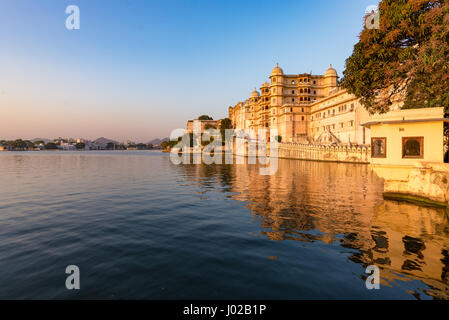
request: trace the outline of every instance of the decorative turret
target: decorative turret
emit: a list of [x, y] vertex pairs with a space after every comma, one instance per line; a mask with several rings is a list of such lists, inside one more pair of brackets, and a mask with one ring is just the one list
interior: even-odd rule
[[332, 67], [332, 63], [329, 68], [330, 69], [327, 69], [324, 75], [324, 79], [325, 77], [324, 83], [327, 88], [327, 92], [332, 89], [337, 87], [337, 83], [338, 77], [337, 71]]
[[332, 64], [330, 64], [330, 68], [326, 70], [325, 74], [323, 75], [326, 77], [337, 77], [338, 79], [338, 75], [336, 69], [335, 70], [332, 66]]
[[283, 75], [284, 74], [282, 68], [279, 67], [278, 63], [276, 63], [276, 67], [272, 70], [271, 76]]
[[251, 98], [259, 98], [260, 96], [260, 95], [256, 88], [255, 89], [251, 94]]

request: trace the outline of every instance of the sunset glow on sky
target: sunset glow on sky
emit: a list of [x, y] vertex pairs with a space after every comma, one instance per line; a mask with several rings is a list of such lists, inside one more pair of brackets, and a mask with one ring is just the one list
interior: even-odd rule
[[[288, 73], [311, 72], [322, 75], [331, 62], [341, 76], [346, 58], [350, 55], [362, 26], [365, 8], [377, 1], [354, 0], [298, 1], [161, 1], [39, 0], [1, 0], [0, 5], [0, 106], [1, 114], [0, 139], [69, 137], [94, 139], [102, 136], [120, 141], [147, 141], [168, 136], [172, 129], [185, 127], [186, 121], [205, 113], [216, 119], [227, 117], [228, 107], [248, 97], [251, 91], [266, 81], [276, 62]], [[72, 3], [80, 7], [81, 30], [70, 30], [65, 29], [65, 8]]]

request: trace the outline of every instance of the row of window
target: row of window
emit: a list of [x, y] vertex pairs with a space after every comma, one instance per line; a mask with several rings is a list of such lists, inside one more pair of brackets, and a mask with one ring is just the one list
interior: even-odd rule
[[[296, 98], [291, 98], [291, 102], [293, 103], [298, 102], [308, 102], [315, 101], [315, 99], [311, 99], [311, 97], [302, 97], [295, 99]], [[276, 98], [272, 98], [272, 104], [276, 104]]]
[[[303, 89], [299, 89], [299, 93], [301, 94], [303, 93], [310, 94], [312, 92], [310, 88], [308, 88]], [[272, 88], [272, 92], [274, 95], [277, 91], [276, 88]], [[295, 90], [291, 90], [291, 94], [295, 95]], [[284, 93], [284, 89], [282, 88], [280, 89], [281, 93]], [[314, 90], [313, 93], [315, 95], [317, 94], [316, 90]]]
[[[305, 79], [300, 79], [296, 82], [297, 81], [293, 80], [292, 79], [291, 84], [295, 85], [294, 84], [311, 83], [312, 81], [312, 80], [307, 78], [303, 78]], [[273, 83], [277, 82], [277, 78], [273, 77], [275, 78], [272, 78], [272, 81]], [[314, 84], [316, 84], [316, 80], [313, 80], [313, 85]], [[281, 81], [283, 80], [279, 81], [279, 82], [283, 82]]]
[[[276, 118], [272, 118], [271, 121], [273, 124], [275, 122]], [[292, 120], [292, 116], [288, 116], [287, 118], [288, 120]], [[305, 119], [305, 117], [303, 116], [301, 116], [301, 121], [304, 121]]]
[[[311, 101], [311, 98], [309, 97], [301, 97], [298, 99], [300, 102], [305, 101]], [[295, 98], [292, 98], [291, 102], [292, 101], [294, 103], [296, 101]]]
[[[267, 104], [266, 106], [262, 106], [260, 110], [269, 110], [269, 106]], [[248, 112], [254, 112], [254, 108], [252, 107], [250, 108], [246, 108], [245, 111]], [[277, 113], [276, 112], [276, 109], [274, 109], [270, 112], [273, 114]], [[301, 112], [305, 112], [305, 109], [303, 108], [301, 108]], [[292, 111], [293, 113], [293, 108], [289, 108], [291, 113]], [[287, 110], [289, 109], [284, 109]], [[283, 111], [286, 112], [288, 111]]]
[[[292, 113], [293, 112], [293, 108], [285, 108], [284, 110], [283, 108], [283, 113], [290, 113], [288, 112]], [[271, 112], [271, 115], [276, 115], [276, 111], [274, 108]], [[263, 119], [267, 116], [263, 115], [262, 114], [262, 119]], [[301, 112], [304, 112], [304, 108], [303, 109], [302, 107]], [[254, 114], [253, 115], [252, 113], [251, 118], [254, 118]], [[302, 120], [304, 120], [304, 116], [302, 116]]]
[[[320, 128], [322, 132], [323, 131], [327, 129], [329, 130], [331, 129], [335, 130], [336, 128], [336, 124], [330, 124], [332, 125], [328, 125], [321, 127], [316, 127], [315, 130], [316, 132], [320, 132]], [[354, 121], [352, 120], [347, 122], [349, 128], [354, 126]], [[339, 128], [343, 128], [345, 127], [345, 123], [343, 122], [341, 122], [338, 124]]]
[[[268, 120], [269, 118], [264, 116], [261, 120], [264, 121], [264, 120]], [[271, 121], [274, 124], [276, 120], [276, 118], [272, 118]], [[301, 121], [304, 121], [305, 119], [305, 117], [303, 116], [301, 116]], [[254, 125], [254, 121], [252, 121], [251, 120], [250, 125]], [[292, 119], [291, 115], [290, 117], [288, 117], [289, 120], [293, 120]], [[265, 126], [268, 127], [268, 123], [265, 123]]]
[[[338, 107], [338, 111], [341, 112], [347, 111], [347, 106], [346, 104], [342, 106], [340, 106]], [[352, 103], [351, 106], [351, 111], [354, 110], [354, 103]]]
[[[315, 117], [316, 118], [326, 118], [326, 116], [332, 116], [336, 114], [336, 109], [334, 108], [335, 109], [330, 109], [321, 113], [316, 114]], [[338, 112], [343, 112], [347, 111], [347, 106], [345, 105], [338, 107]], [[351, 104], [350, 111], [354, 111], [355, 106], [353, 105], [355, 104]], [[314, 116], [312, 116], [312, 121], [314, 118]]]
[[[402, 137], [402, 158], [412, 158], [421, 159], [423, 158], [424, 144], [424, 137]], [[387, 138], [383, 137], [373, 137], [371, 140], [371, 156], [374, 158], [387, 158]]]
[[[284, 113], [291, 112], [293, 112], [293, 108], [289, 107], [291, 108], [286, 108], [284, 109]], [[303, 108], [301, 108], [301, 112], [303, 112], [304, 114], [305, 109]], [[275, 108], [272, 113], [273, 114], [277, 113], [275, 111]], [[298, 112], [297, 109], [296, 112]]]

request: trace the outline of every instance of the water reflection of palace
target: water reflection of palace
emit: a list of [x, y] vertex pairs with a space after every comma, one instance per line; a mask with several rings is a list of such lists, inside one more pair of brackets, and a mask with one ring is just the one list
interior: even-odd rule
[[[375, 246], [366, 251], [362, 251], [360, 258], [364, 263], [382, 266], [387, 272], [383, 271], [383, 278], [389, 282], [400, 279], [404, 280], [401, 275], [409, 275], [411, 279], [421, 280], [429, 286], [427, 294], [440, 298], [449, 298], [449, 223], [444, 210], [418, 206], [402, 202], [386, 201], [380, 205], [376, 207], [371, 227], [372, 238], [375, 242]], [[410, 292], [418, 298], [419, 292]]]
[[[279, 160], [279, 169], [275, 175], [263, 176], [259, 174], [259, 166], [247, 164], [241, 165], [182, 165], [187, 182], [200, 185], [202, 190], [217, 187], [228, 193], [232, 199], [244, 203], [260, 222], [262, 229], [261, 234], [272, 240], [321, 241], [325, 243], [339, 242], [342, 247], [356, 250], [348, 257], [352, 261], [367, 266], [373, 264], [380, 266], [383, 285], [388, 285], [396, 281], [422, 281], [427, 287], [422, 290], [435, 298], [449, 298], [449, 222], [444, 210], [393, 201], [382, 200], [383, 182], [365, 165], [328, 163], [290, 160]], [[421, 293], [408, 291], [418, 299]]]

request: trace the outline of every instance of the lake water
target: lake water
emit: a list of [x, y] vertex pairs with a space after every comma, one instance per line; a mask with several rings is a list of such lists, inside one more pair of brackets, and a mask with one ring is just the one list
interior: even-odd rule
[[[114, 152], [2, 152], [0, 156], [0, 298], [25, 299], [49, 298], [98, 299], [132, 298], [141, 299], [325, 299], [349, 298], [358, 299], [426, 299], [449, 297], [449, 221], [443, 210], [384, 200], [382, 196], [383, 182], [365, 165], [279, 160], [279, 171], [273, 176], [260, 176], [258, 165], [173, 165], [167, 155], [156, 151]], [[81, 290], [67, 291], [65, 267], [76, 264], [81, 270]], [[381, 290], [366, 290], [366, 267], [373, 264], [380, 267]]]

